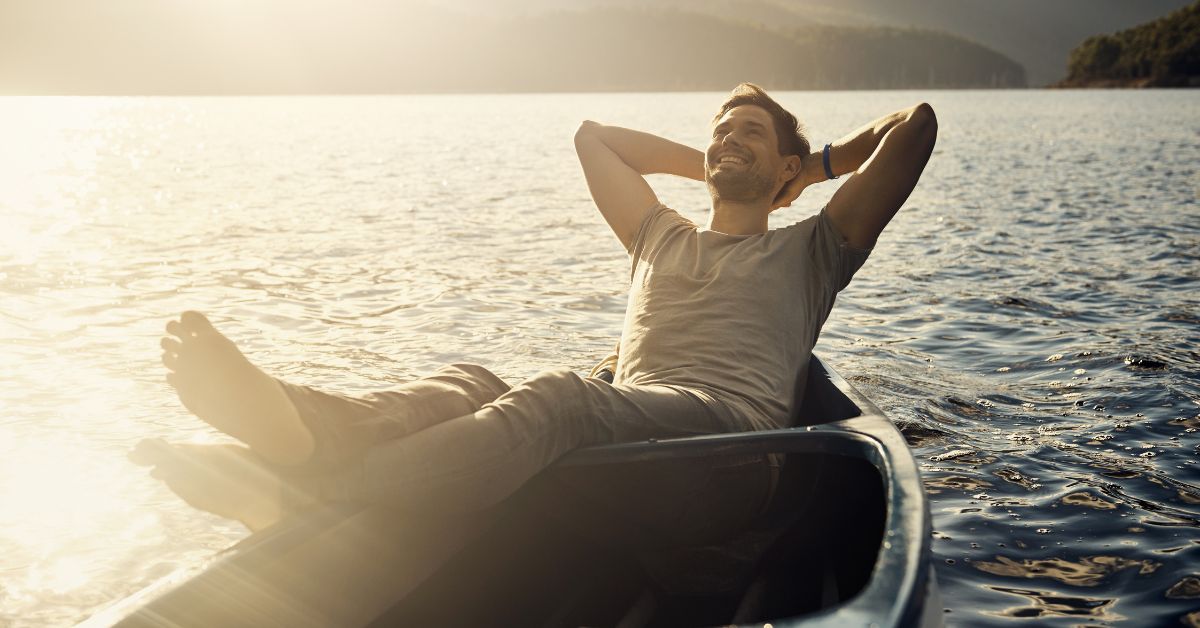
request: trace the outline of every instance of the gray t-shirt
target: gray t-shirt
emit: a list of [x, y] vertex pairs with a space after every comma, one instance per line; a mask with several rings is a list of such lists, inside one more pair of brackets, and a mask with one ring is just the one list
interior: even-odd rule
[[667, 384], [683, 387], [741, 410], [761, 429], [791, 425], [797, 381], [804, 383], [811, 352], [838, 293], [864, 263], [870, 251], [855, 249], [846, 244], [824, 211], [786, 227], [750, 235], [732, 235], [703, 229], [661, 203], [648, 212], [629, 251], [632, 258], [631, 286], [613, 382], [629, 384]]

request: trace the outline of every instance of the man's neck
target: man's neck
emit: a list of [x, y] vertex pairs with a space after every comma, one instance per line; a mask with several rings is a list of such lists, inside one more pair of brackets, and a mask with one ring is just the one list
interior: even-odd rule
[[733, 235], [748, 235], [764, 233], [768, 230], [768, 216], [770, 209], [766, 202], [739, 202], [714, 199], [707, 227], [708, 230]]

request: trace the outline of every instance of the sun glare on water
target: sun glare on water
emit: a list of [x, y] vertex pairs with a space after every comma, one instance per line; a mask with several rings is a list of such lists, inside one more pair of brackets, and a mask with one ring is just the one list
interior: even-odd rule
[[7, 547], [4, 552], [5, 570], [26, 570], [27, 578], [7, 584], [8, 604], [19, 603], [21, 598], [42, 598], [66, 594], [87, 584], [98, 573], [108, 570], [108, 566], [88, 559], [95, 549], [111, 544], [126, 545], [154, 540], [144, 536], [159, 529], [154, 514], [129, 512], [119, 494], [119, 487], [128, 486], [130, 471], [127, 461], [114, 456], [98, 455], [95, 448], [82, 440], [59, 437], [9, 435], [0, 444], [0, 503], [13, 506], [0, 511], [0, 536]]
[[138, 106], [125, 99], [0, 98], [0, 237], [0, 626], [60, 624], [70, 620], [70, 609], [88, 608], [122, 593], [124, 580], [140, 577], [132, 557], [151, 553], [164, 542], [163, 513], [144, 506], [170, 497], [123, 455], [140, 432], [154, 429], [134, 408], [151, 392], [145, 381], [154, 351], [131, 348], [153, 344], [138, 338], [137, 314], [124, 306], [121, 286], [113, 281], [112, 269], [122, 263], [105, 233], [111, 218], [105, 192], [96, 185], [97, 173], [122, 157], [123, 110]]

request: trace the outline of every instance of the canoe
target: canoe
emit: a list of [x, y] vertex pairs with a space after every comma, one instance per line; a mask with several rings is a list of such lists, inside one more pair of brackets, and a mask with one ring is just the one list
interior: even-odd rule
[[[387, 506], [331, 507], [297, 516], [246, 538], [202, 565], [169, 576], [91, 617], [84, 626], [602, 626], [684, 626], [770, 624], [776, 627], [941, 626], [942, 608], [930, 556], [931, 517], [916, 463], [901, 434], [872, 403], [814, 355], [792, 429], [656, 440], [581, 449], [565, 457], [496, 507], [468, 515], [422, 516]], [[755, 495], [729, 500], [730, 479], [766, 454], [778, 454], [783, 462], [772, 497], [760, 511]], [[687, 514], [691, 521], [715, 522], [705, 538], [671, 538], [670, 520], [662, 518], [685, 493], [691, 499], [724, 489], [723, 499]]]

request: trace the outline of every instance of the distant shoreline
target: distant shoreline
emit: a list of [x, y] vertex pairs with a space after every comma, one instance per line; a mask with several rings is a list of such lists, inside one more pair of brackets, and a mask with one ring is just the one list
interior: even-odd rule
[[[0, 91], [0, 98], [19, 97], [94, 97], [98, 98], [147, 97], [179, 98], [202, 97], [360, 97], [393, 96], [519, 95], [584, 94], [648, 94], [725, 93], [728, 88], [697, 89], [683, 88], [678, 89], [664, 88], [660, 89], [639, 89], [617, 90], [611, 89], [544, 91], [539, 90], [519, 91], [454, 90], [389, 92], [191, 92], [169, 93], [122, 93], [106, 92], [84, 93], [7, 93]], [[980, 87], [976, 86], [954, 87], [895, 87], [885, 88], [803, 89], [773, 88], [767, 85], [766, 89], [771, 92], [801, 92], [824, 93], [853, 92], [915, 92], [1024, 91], [1033, 91], [1057, 88], [1058, 85], [1013, 87]]]
[[1157, 84], [1152, 77], [1142, 77], [1134, 79], [1108, 79], [1064, 80], [1046, 87], [1050, 89], [1153, 89], [1170, 90], [1193, 89], [1200, 88], [1200, 77], [1194, 77], [1188, 85], [1167, 85]]
[[[461, 90], [390, 92], [255, 92], [129, 93], [0, 93], [0, 98], [218, 98], [339, 97], [422, 96], [509, 96], [593, 94], [701, 94], [724, 93], [726, 89], [675, 89], [666, 88], [655, 90], [612, 90], [608, 89], [549, 91], [483, 91]], [[1094, 90], [1101, 89], [1174, 91], [1200, 88], [1200, 84], [1181, 86], [1154, 85], [1145, 80], [1127, 81], [1112, 80], [1064, 81], [1050, 85], [1018, 87], [939, 87], [811, 89], [767, 88], [772, 92], [836, 93], [853, 92], [972, 92]]]

